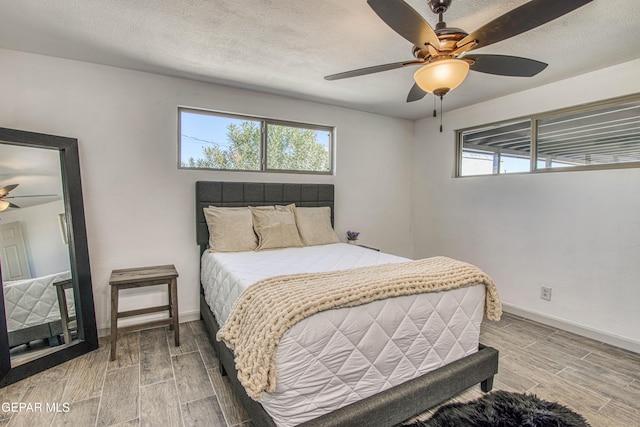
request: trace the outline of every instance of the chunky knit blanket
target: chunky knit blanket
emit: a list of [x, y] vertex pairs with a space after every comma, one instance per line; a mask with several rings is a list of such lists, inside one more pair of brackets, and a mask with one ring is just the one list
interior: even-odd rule
[[276, 371], [275, 362], [278, 343], [286, 331], [299, 321], [321, 311], [355, 306], [386, 298], [420, 293], [445, 291], [484, 283], [486, 288], [485, 313], [490, 320], [499, 320], [502, 312], [497, 290], [491, 278], [475, 266], [445, 257], [435, 257], [422, 260], [373, 266], [332, 272], [299, 274], [273, 277], [260, 281], [246, 289], [237, 300], [226, 322], [217, 334], [217, 338], [234, 351], [238, 378], [251, 398], [258, 400], [264, 392], [274, 391], [276, 384]]

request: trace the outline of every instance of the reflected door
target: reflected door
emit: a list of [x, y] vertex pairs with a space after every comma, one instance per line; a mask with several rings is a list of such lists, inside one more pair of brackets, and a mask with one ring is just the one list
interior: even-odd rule
[[0, 264], [2, 267], [2, 282], [24, 279], [32, 278], [27, 261], [25, 245], [20, 223], [18, 221], [6, 224], [0, 225]]

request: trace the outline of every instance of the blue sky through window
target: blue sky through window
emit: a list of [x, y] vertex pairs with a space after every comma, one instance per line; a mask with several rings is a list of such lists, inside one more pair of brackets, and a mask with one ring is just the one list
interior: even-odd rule
[[[181, 162], [188, 161], [189, 158], [197, 159], [202, 157], [203, 148], [209, 146], [216, 145], [222, 148], [228, 147], [230, 143], [227, 138], [227, 129], [230, 124], [234, 123], [238, 125], [243, 121], [249, 119], [241, 119], [197, 113], [192, 113], [185, 111], [181, 111], [181, 133], [180, 137], [181, 145]], [[328, 149], [331, 138], [331, 132], [324, 130], [316, 130], [315, 133], [318, 143]]]
[[203, 147], [216, 145], [222, 148], [228, 147], [227, 130], [229, 124], [234, 123], [239, 124], [243, 119], [230, 118], [221, 116], [216, 116], [204, 114], [192, 113], [185, 111], [181, 111], [181, 161], [183, 162], [192, 157], [196, 159], [203, 157]]
[[238, 123], [243, 120], [217, 116], [212, 116], [205, 114], [196, 114], [181, 110], [180, 115], [181, 124], [180, 147], [180, 158], [181, 162], [188, 161], [191, 156], [195, 159], [202, 157], [202, 148], [214, 145], [221, 147], [226, 147], [230, 144], [227, 138], [227, 127], [232, 123]]
[[[304, 171], [323, 173], [331, 172], [331, 166], [333, 138], [333, 129], [328, 127], [250, 117], [226, 115], [222, 113], [183, 109], [179, 107], [179, 120], [180, 130], [179, 167], [200, 167], [212, 169], [251, 170], [260, 170], [260, 164], [254, 165], [256, 156], [263, 164], [267, 154], [262, 152], [260, 137], [255, 133], [251, 135], [252, 140], [249, 147], [236, 147], [229, 151], [233, 143], [228, 137], [228, 127], [233, 124], [241, 133], [247, 130], [248, 123], [253, 132], [258, 131], [263, 125], [268, 132], [262, 135], [266, 143], [265, 151], [276, 150], [290, 150], [290, 146], [294, 147], [294, 153], [275, 153], [283, 158], [273, 157], [280, 160], [268, 167], [277, 170]], [[267, 135], [272, 133], [269, 129], [281, 127], [290, 130], [282, 135], [290, 135], [294, 139], [287, 142], [280, 148], [272, 148]], [[215, 156], [211, 153], [205, 156], [204, 148], [216, 147], [222, 152], [223, 160], [213, 160]], [[308, 150], [307, 157], [302, 159], [298, 150]], [[298, 140], [300, 135], [306, 135], [306, 140]], [[249, 149], [250, 153], [239, 154], [244, 149]], [[242, 162], [248, 159], [251, 161], [251, 166]], [[309, 149], [302, 144], [312, 144]], [[310, 132], [314, 136], [312, 141], [310, 137]], [[234, 138], [238, 135], [234, 132]]]

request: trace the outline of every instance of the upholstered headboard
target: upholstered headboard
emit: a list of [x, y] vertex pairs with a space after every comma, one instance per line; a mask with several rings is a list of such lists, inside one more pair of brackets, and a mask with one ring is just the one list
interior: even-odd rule
[[204, 217], [203, 208], [208, 206], [229, 207], [259, 206], [268, 205], [284, 205], [293, 203], [301, 207], [318, 207], [327, 206], [331, 208], [331, 220], [333, 225], [334, 201], [334, 185], [330, 184], [266, 183], [242, 182], [198, 181], [196, 185], [196, 233], [198, 245], [202, 246], [207, 245], [209, 237], [208, 230]]

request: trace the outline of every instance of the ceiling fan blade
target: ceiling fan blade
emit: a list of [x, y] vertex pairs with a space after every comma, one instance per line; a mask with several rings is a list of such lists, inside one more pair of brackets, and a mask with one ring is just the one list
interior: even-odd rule
[[37, 197], [56, 197], [59, 195], [55, 194], [45, 194], [41, 195], [28, 195], [10, 196], [4, 198], [6, 199], [24, 198]]
[[471, 55], [466, 55], [462, 58], [476, 61], [470, 65], [470, 69], [474, 71], [491, 74], [507, 76], [524, 77], [531, 77], [543, 71], [549, 64], [526, 58], [503, 55]]
[[0, 196], [3, 196], [7, 194], [18, 186], [20, 184], [14, 184], [12, 185], [8, 185], [1, 188], [0, 189]]
[[439, 39], [434, 31], [424, 18], [403, 0], [366, 0], [369, 5], [380, 18], [396, 32], [416, 46], [423, 48], [426, 44], [430, 44], [439, 49], [440, 45]]
[[323, 77], [326, 80], [335, 80], [358, 76], [376, 73], [389, 70], [401, 68], [405, 66], [423, 64], [425, 61], [402, 61], [404, 62], [399, 62], [375, 66], [339, 73]]
[[19, 206], [9, 202], [9, 207], [14, 208], [20, 208]]
[[475, 40], [479, 43], [473, 49], [481, 48], [525, 32], [544, 24], [568, 13], [592, 1], [592, 0], [533, 0], [499, 17], [483, 26], [470, 34], [458, 42], [456, 46], [461, 46]]
[[426, 96], [427, 92], [426, 92], [419, 87], [417, 83], [414, 83], [414, 84], [410, 90], [406, 102], [412, 102], [417, 101], [422, 99]]

